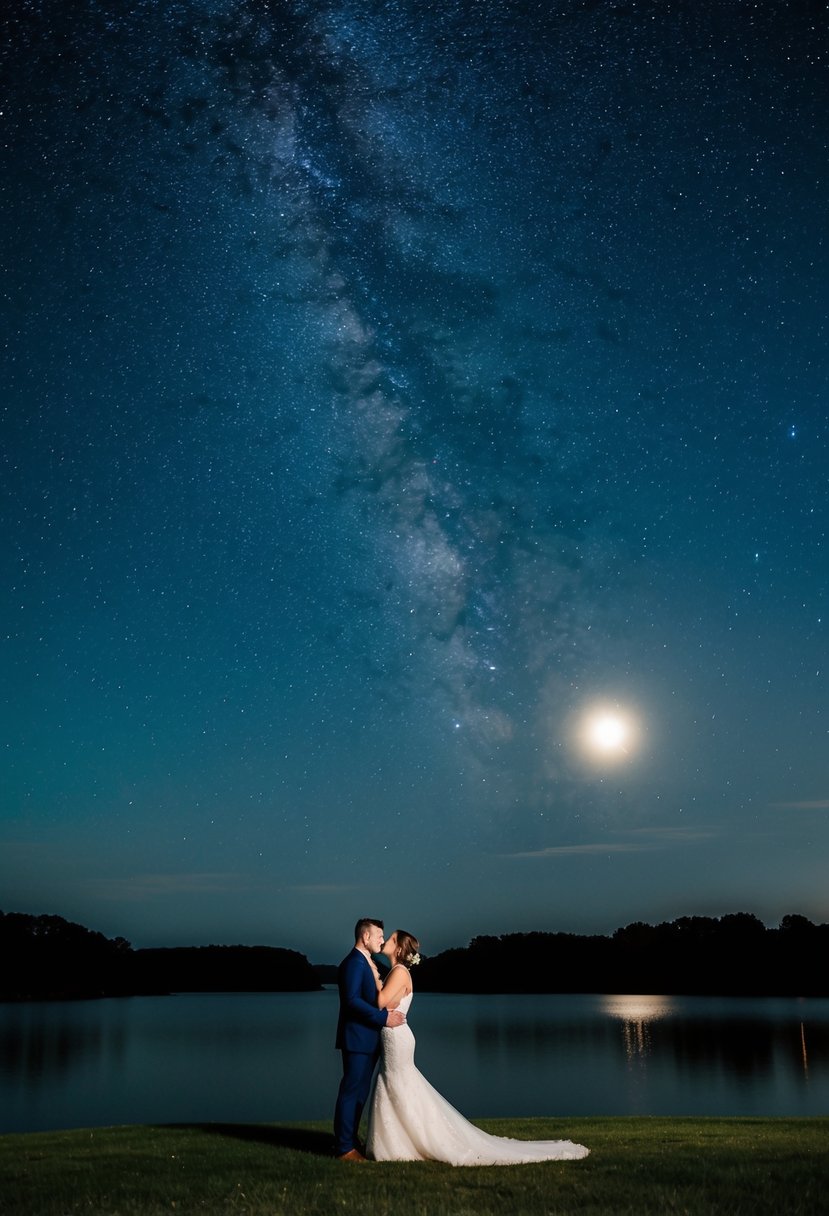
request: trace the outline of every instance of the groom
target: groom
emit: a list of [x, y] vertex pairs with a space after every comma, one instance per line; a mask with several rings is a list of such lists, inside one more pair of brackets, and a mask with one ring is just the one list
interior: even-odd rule
[[384, 941], [383, 921], [362, 918], [355, 926], [355, 946], [341, 963], [338, 970], [340, 1007], [335, 1046], [342, 1051], [343, 1075], [339, 1088], [334, 1117], [335, 1152], [341, 1160], [352, 1161], [367, 1160], [357, 1146], [357, 1135], [364, 1106], [370, 1090], [371, 1080], [380, 1052], [380, 1030], [384, 1027], [397, 1027], [405, 1023], [405, 1016], [396, 1009], [380, 1010], [377, 1003], [379, 974], [371, 956], [380, 952]]

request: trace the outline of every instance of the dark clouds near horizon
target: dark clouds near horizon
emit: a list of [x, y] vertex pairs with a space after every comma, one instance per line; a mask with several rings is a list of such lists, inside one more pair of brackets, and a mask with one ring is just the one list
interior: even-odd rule
[[[828, 915], [823, 877], [829, 807], [825, 702], [827, 13], [824, 5], [627, 3], [14, 3], [4, 16], [3, 193], [5, 471], [3, 566], [6, 689], [2, 905], [58, 912], [139, 941], [273, 940], [327, 956], [365, 908], [412, 925], [436, 949], [476, 932], [529, 928], [606, 929], [630, 919], [746, 909], [772, 920], [786, 912]], [[597, 699], [632, 708], [642, 724], [638, 753], [610, 768], [572, 746], [571, 721]]]

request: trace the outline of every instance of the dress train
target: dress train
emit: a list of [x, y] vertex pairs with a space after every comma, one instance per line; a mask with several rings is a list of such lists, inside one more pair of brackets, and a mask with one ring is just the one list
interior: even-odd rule
[[[433, 1160], [461, 1166], [523, 1164], [547, 1160], [574, 1160], [587, 1156], [590, 1149], [570, 1141], [526, 1141], [490, 1135], [469, 1122], [427, 1081], [414, 1064], [415, 1038], [407, 1022], [402, 1026], [382, 1031], [382, 1056], [370, 1103], [366, 1155], [377, 1161], [406, 1160]], [[413, 996], [410, 992], [400, 1003], [401, 1011], [407, 1013]]]

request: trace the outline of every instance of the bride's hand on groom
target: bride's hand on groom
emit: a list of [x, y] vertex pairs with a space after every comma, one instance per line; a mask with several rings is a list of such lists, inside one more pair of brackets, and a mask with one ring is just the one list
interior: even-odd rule
[[394, 1008], [389, 1010], [386, 1025], [387, 1028], [394, 1028], [402, 1025], [406, 1022], [405, 1014], [401, 1013], [399, 1009]]

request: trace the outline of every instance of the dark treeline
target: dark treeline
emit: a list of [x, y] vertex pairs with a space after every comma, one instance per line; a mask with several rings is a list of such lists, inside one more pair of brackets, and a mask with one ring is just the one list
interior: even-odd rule
[[269, 947], [215, 946], [136, 950], [123, 938], [112, 939], [56, 916], [39, 916], [0, 912], [0, 1000], [68, 999], [200, 991], [307, 991], [320, 989], [319, 979], [305, 956], [293, 950]]
[[[418, 969], [417, 986], [423, 991], [486, 993], [544, 993], [567, 992], [829, 996], [829, 928], [797, 915], [785, 916], [777, 929], [766, 928], [754, 915], [741, 913], [718, 917], [686, 917], [656, 925], [633, 923], [609, 936], [535, 932], [474, 938], [467, 947], [448, 950], [424, 961]], [[134, 950], [124, 938], [111, 939], [60, 917], [0, 912], [0, 1000], [59, 999], [207, 991], [312, 991], [335, 978], [334, 968], [312, 967], [305, 956], [293, 950], [260, 946], [213, 946]]]
[[784, 917], [778, 929], [769, 929], [752, 914], [740, 913], [717, 917], [684, 917], [654, 926], [638, 922], [619, 929], [611, 937], [536, 932], [474, 938], [467, 948], [452, 949], [425, 960], [418, 970], [417, 986], [424, 991], [487, 993], [539, 993], [578, 992], [664, 994], [829, 996], [829, 973], [825, 965], [829, 952], [829, 924], [816, 925], [798, 914]]
[[202, 991], [317, 991], [321, 986], [315, 971], [305, 956], [290, 949], [260, 946], [208, 946], [147, 949], [134, 951], [137, 982], [141, 992]]

